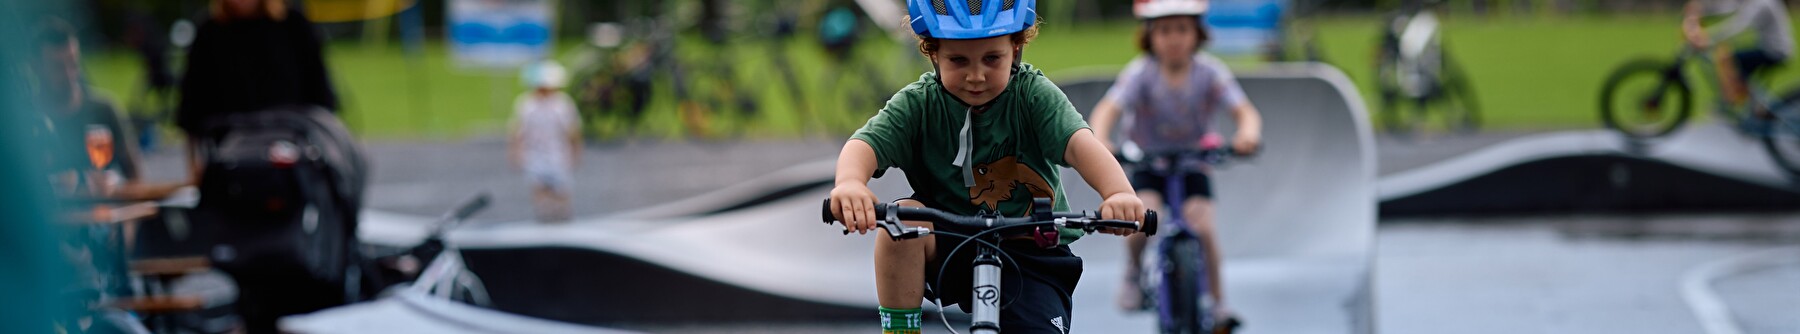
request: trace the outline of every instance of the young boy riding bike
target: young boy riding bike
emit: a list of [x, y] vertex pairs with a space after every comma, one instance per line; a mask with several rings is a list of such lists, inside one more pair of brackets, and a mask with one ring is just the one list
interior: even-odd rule
[[[1138, 45], [1143, 54], [1129, 63], [1091, 115], [1096, 137], [1107, 138], [1120, 112], [1132, 112], [1136, 120], [1127, 136], [1147, 151], [1196, 148], [1210, 131], [1208, 125], [1216, 112], [1227, 111], [1236, 119], [1237, 132], [1231, 143], [1236, 154], [1251, 154], [1259, 147], [1261, 122], [1258, 112], [1245, 96], [1232, 73], [1218, 58], [1200, 51], [1209, 36], [1201, 19], [1209, 3], [1204, 0], [1136, 0], [1133, 13], [1144, 22], [1138, 34]], [[1205, 266], [1213, 310], [1221, 319], [1228, 314], [1220, 278], [1220, 254], [1214, 231], [1211, 185], [1207, 167], [1200, 161], [1180, 161], [1178, 167], [1194, 171], [1181, 180], [1189, 193], [1180, 202], [1182, 215], [1205, 246]], [[1141, 254], [1147, 242], [1145, 235], [1133, 235], [1128, 238], [1128, 260], [1119, 302], [1121, 307], [1130, 310], [1142, 309], [1143, 301], [1138, 278], [1141, 272]], [[1165, 202], [1159, 190], [1168, 181], [1153, 173], [1139, 172], [1132, 175], [1132, 184], [1155, 211]]]
[[[934, 208], [960, 214], [996, 213], [1010, 217], [1028, 216], [1033, 197], [1053, 197], [1055, 210], [1068, 211], [1057, 166], [1073, 166], [1104, 199], [1100, 212], [1104, 219], [1140, 221], [1145, 209], [1127, 182], [1124, 172], [1059, 89], [1038, 70], [1020, 60], [1023, 49], [1037, 34], [1035, 0], [909, 0], [909, 23], [919, 40], [918, 49], [936, 68], [901, 90], [845, 144], [837, 163], [836, 186], [831, 193], [832, 214], [851, 231], [866, 233], [877, 226], [873, 206], [878, 200], [866, 184], [879, 169], [901, 168], [915, 194], [894, 202], [901, 206]], [[951, 259], [946, 252], [963, 239], [934, 234], [930, 237], [900, 241], [877, 237], [875, 255], [880, 312], [884, 333], [919, 333], [922, 300], [927, 288], [945, 304], [962, 304], [967, 311], [971, 276], [966, 266], [950, 266], [941, 285], [925, 278], [939, 276], [940, 263], [968, 263], [974, 252], [961, 252]], [[1001, 242], [1000, 246], [1020, 268], [1020, 283], [1001, 285], [1012, 302], [1001, 311], [1001, 322], [1008, 332], [1067, 332], [1072, 309], [1071, 294], [1080, 276], [1081, 262], [1066, 246], [1081, 236], [1080, 230], [1060, 230], [1060, 244], [1045, 249], [1030, 238]], [[908, 221], [907, 225], [933, 228], [933, 224]], [[1129, 231], [1107, 229], [1107, 233], [1124, 235]]]

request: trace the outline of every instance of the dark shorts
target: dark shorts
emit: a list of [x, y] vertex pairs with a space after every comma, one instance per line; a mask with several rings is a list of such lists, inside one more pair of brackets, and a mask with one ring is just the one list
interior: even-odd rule
[[[1131, 176], [1131, 182], [1134, 189], [1141, 191], [1150, 190], [1161, 194], [1167, 191], [1167, 177], [1157, 173], [1146, 171], [1134, 171]], [[1198, 197], [1209, 199], [1214, 198], [1209, 176], [1204, 173], [1186, 173], [1182, 181], [1188, 198]]]
[[[1082, 270], [1082, 260], [1073, 254], [1069, 247], [1040, 248], [1031, 240], [1009, 240], [999, 243], [1002, 249], [1001, 294], [1000, 326], [1004, 332], [1023, 333], [1067, 333], [1072, 316], [1072, 293], [1078, 283]], [[972, 242], [953, 255], [951, 251], [966, 239], [960, 237], [941, 234], [933, 234], [937, 256], [926, 263], [926, 297], [935, 300], [941, 296], [942, 305], [957, 305], [965, 312], [971, 312], [973, 258], [976, 254], [976, 243]], [[970, 235], [972, 231], [943, 230], [963, 235]], [[936, 280], [942, 272], [942, 285]]]
[[1733, 56], [1734, 61], [1739, 74], [1740, 81], [1747, 82], [1762, 70], [1770, 68], [1784, 64], [1787, 59], [1769, 53], [1764, 50], [1756, 48], [1737, 51]]
[[[1001, 309], [1000, 322], [1003, 331], [1022, 333], [1067, 333], [1072, 316], [1072, 293], [1078, 283], [1082, 269], [1082, 260], [1073, 254], [1069, 247], [1041, 248], [1030, 240], [1007, 240], [1000, 244], [1006, 255], [1002, 256], [1001, 303], [1006, 306]], [[976, 252], [973, 242], [952, 256], [949, 252], [965, 239], [946, 235], [935, 235], [938, 257], [928, 261], [926, 270], [927, 298], [942, 297], [944, 305], [959, 305], [964, 312], [971, 312], [972, 261]], [[935, 282], [942, 268], [942, 286]], [[1017, 264], [1016, 269], [1006, 261]]]

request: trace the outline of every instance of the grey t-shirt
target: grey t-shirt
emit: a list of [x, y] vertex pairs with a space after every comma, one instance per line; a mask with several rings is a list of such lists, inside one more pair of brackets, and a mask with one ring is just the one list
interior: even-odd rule
[[1791, 31], [1789, 15], [1782, 2], [1777, 0], [1738, 0], [1738, 7], [1734, 15], [1726, 21], [1716, 26], [1713, 36], [1714, 41], [1722, 41], [1753, 29], [1757, 32], [1757, 46], [1772, 56], [1783, 58], [1793, 58], [1795, 51], [1794, 38]]
[[1179, 87], [1169, 85], [1155, 59], [1141, 55], [1129, 63], [1106, 94], [1106, 98], [1124, 111], [1133, 114], [1135, 119], [1127, 134], [1130, 139], [1145, 150], [1154, 151], [1195, 147], [1208, 131], [1211, 119], [1221, 110], [1228, 110], [1248, 101], [1230, 69], [1218, 58], [1204, 52], [1193, 54], [1193, 62], [1184, 84]]

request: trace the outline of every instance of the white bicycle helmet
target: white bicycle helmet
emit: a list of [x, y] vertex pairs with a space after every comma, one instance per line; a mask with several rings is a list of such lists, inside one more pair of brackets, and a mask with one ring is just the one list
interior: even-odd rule
[[522, 78], [527, 85], [536, 88], [541, 88], [560, 89], [565, 87], [568, 78], [566, 71], [560, 64], [552, 60], [545, 60], [540, 62], [529, 65], [525, 68]]
[[1147, 20], [1169, 16], [1185, 15], [1198, 16], [1205, 14], [1209, 6], [1209, 0], [1134, 0], [1133, 11], [1136, 17], [1141, 20]]

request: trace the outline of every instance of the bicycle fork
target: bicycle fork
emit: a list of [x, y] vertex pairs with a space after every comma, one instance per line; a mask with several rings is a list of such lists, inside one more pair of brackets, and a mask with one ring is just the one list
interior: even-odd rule
[[971, 332], [978, 334], [996, 334], [1000, 332], [999, 313], [1001, 305], [1001, 260], [996, 254], [997, 250], [984, 246], [978, 246], [974, 262], [972, 295], [970, 300], [973, 304], [972, 315]]

